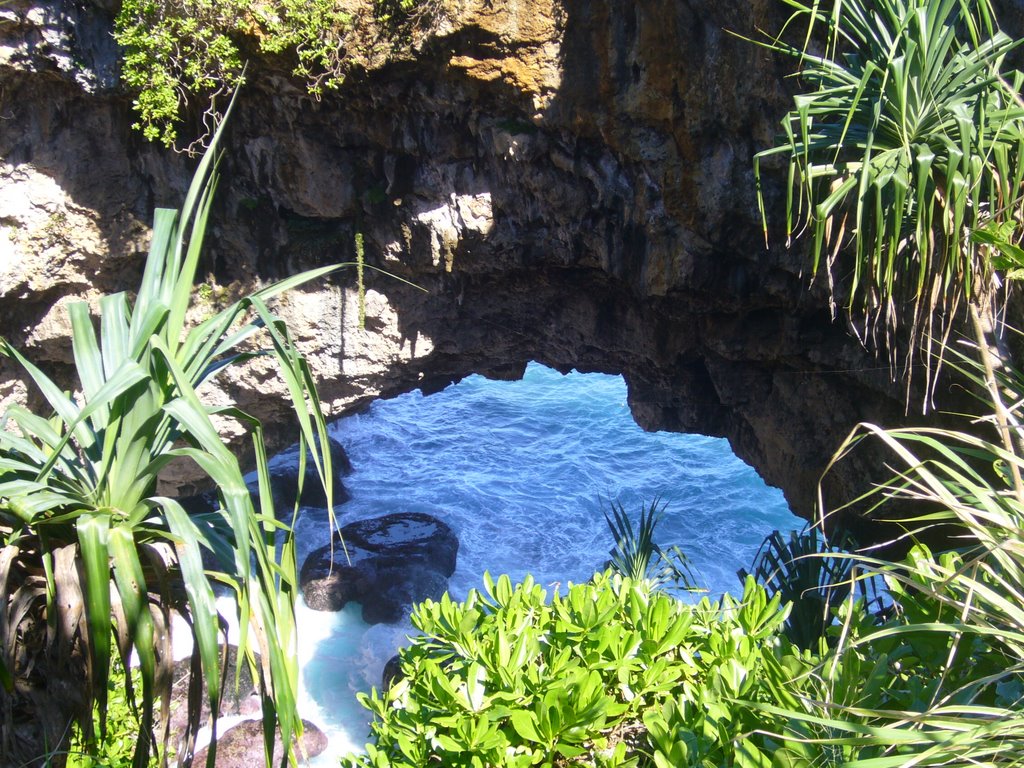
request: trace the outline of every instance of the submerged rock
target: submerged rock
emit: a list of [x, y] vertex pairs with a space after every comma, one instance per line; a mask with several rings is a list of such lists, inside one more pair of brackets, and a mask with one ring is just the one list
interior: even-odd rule
[[438, 600], [447, 588], [448, 580], [455, 568], [459, 541], [447, 524], [427, 514], [407, 511], [352, 523], [341, 528], [341, 539], [336, 536], [333, 544], [314, 551], [306, 560], [300, 572], [300, 582], [307, 604], [315, 610], [339, 611], [350, 601], [361, 603], [363, 620], [370, 624], [399, 622], [408, 612], [409, 606], [428, 598]]
[[[242, 664], [236, 686], [234, 675], [237, 662], [238, 646], [229, 643], [227, 650], [227, 657], [225, 667], [229, 672], [227, 685], [223, 687], [220, 713], [221, 717], [241, 716], [259, 718], [261, 714], [261, 705], [259, 695], [247, 664]], [[176, 745], [187, 727], [189, 673], [191, 658], [184, 658], [174, 663], [171, 702], [171, 712], [169, 725], [171, 743]], [[207, 725], [210, 713], [209, 702], [206, 696], [205, 687], [201, 699], [200, 726]]]
[[[275, 512], [279, 518], [289, 515], [294, 506], [298, 493], [299, 465], [298, 450], [294, 449], [278, 455], [271, 460], [268, 471]], [[341, 478], [352, 472], [352, 464], [343, 446], [335, 438], [328, 438], [328, 444], [332, 465], [332, 486], [333, 502], [336, 506], [348, 500], [350, 495]], [[311, 459], [307, 458], [307, 463], [304, 472], [300, 506], [319, 508], [327, 508], [327, 497]], [[190, 515], [211, 512], [217, 505], [216, 491], [208, 491], [203, 493], [181, 497], [177, 499]], [[259, 504], [257, 480], [253, 480], [249, 485], [254, 504]]]
[[387, 692], [393, 683], [397, 683], [404, 678], [401, 668], [401, 658], [399, 654], [395, 654], [385, 664], [382, 674], [382, 691]]

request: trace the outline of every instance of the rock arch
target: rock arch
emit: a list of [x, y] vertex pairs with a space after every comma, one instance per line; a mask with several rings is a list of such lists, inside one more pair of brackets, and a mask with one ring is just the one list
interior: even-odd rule
[[[316, 102], [272, 63], [255, 62], [232, 128], [205, 269], [224, 291], [316, 264], [353, 259], [355, 232], [364, 236], [368, 262], [426, 290], [376, 274], [368, 276], [363, 329], [352, 273], [287, 299], [283, 307], [319, 378], [322, 396], [334, 414], [417, 387], [432, 392], [471, 373], [514, 378], [531, 359], [556, 368], [624, 374], [634, 415], [643, 427], [721, 435], [771, 483], [782, 488], [797, 514], [812, 515], [819, 474], [837, 445], [857, 421], [904, 421], [903, 393], [880, 364], [830, 319], [822, 294], [801, 280], [801, 253], [785, 251], [777, 231], [766, 249], [754, 198], [751, 156], [769, 143], [788, 102], [780, 66], [764, 52], [726, 33], [778, 26], [778, 9], [763, 0], [735, 7], [707, 2], [612, 3], [608, 0], [521, 0], [495, 10], [484, 0], [461, 0], [413, 58], [355, 76], [338, 95]], [[153, 204], [178, 204], [188, 177], [188, 160], [146, 144], [132, 131], [128, 100], [110, 84], [109, 14], [73, 16], [58, 4], [5, 29], [5, 125], [0, 140], [0, 197], [13, 254], [0, 271], [0, 313], [5, 333], [58, 371], [71, 363], [56, 301], [134, 285]], [[273, 388], [257, 364], [227, 383], [224, 394], [263, 418], [273, 445], [290, 442]], [[864, 456], [830, 478], [826, 493], [847, 498], [876, 463]], [[11, 367], [0, 368], [3, 397], [23, 396]], [[77, 57], [70, 65], [51, 48], [31, 44], [37, 39], [64, 41]]]

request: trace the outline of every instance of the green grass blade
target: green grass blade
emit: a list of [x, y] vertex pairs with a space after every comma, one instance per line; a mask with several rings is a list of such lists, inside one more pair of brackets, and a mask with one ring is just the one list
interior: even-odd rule
[[124, 360], [137, 357], [131, 352], [130, 341], [130, 314], [125, 294], [120, 293], [106, 296], [100, 300], [101, 316], [101, 333], [103, 369], [107, 377], [111, 376]]

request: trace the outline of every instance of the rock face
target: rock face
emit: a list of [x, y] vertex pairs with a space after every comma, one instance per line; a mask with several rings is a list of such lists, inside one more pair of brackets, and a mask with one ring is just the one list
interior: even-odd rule
[[[218, 747], [215, 768], [247, 768], [264, 764], [264, 756], [261, 703], [247, 664], [242, 664], [237, 687], [234, 681], [233, 672], [229, 672], [227, 685], [223, 687], [218, 732]], [[190, 659], [186, 658], [174, 663], [170, 726], [170, 743], [178, 747], [187, 725], [188, 684]], [[327, 736], [316, 726], [303, 718], [304, 732], [302, 746], [307, 757], [315, 757], [327, 748]], [[234, 670], [237, 662], [238, 646], [228, 645], [225, 669]], [[208, 702], [201, 696], [200, 727], [207, 725], [210, 713]], [[206, 765], [207, 747], [201, 747], [196, 753], [193, 764], [200, 767]], [[275, 765], [279, 762], [282, 751], [278, 732], [278, 742], [275, 746]]]
[[[261, 705], [258, 693], [247, 665], [242, 665], [237, 687], [234, 683], [233, 671], [236, 667], [238, 647], [229, 644], [226, 667], [230, 672], [228, 685], [224, 687], [220, 714], [225, 717], [242, 716], [258, 719], [261, 715]], [[186, 658], [176, 662], [174, 666], [169, 730], [171, 743], [177, 745], [187, 726], [190, 658]], [[201, 701], [200, 726], [204, 725], [208, 722], [210, 711], [208, 702], [203, 695]]]
[[446, 524], [427, 514], [410, 512], [389, 514], [382, 517], [350, 523], [341, 529], [341, 539], [310, 554], [301, 568], [300, 583], [307, 604], [315, 610], [338, 611], [350, 601], [361, 603], [363, 620], [370, 624], [398, 622], [407, 616], [411, 605], [428, 598], [436, 600], [446, 591], [448, 579], [455, 570], [458, 546], [457, 537]]
[[[810, 517], [820, 473], [842, 438], [857, 421], [906, 423], [902, 386], [831, 317], [820, 285], [810, 290], [801, 275], [804, 254], [783, 248], [783, 172], [764, 168], [770, 247], [766, 249], [755, 198], [751, 157], [771, 144], [789, 100], [786, 63], [735, 36], [780, 29], [786, 10], [773, 0], [740, 3], [586, 0], [445, 0], [442, 25], [417, 43], [415, 58], [352, 75], [340, 91], [317, 101], [273, 62], [253, 61], [231, 130], [204, 268], [210, 285], [240, 289], [314, 265], [353, 259], [355, 232], [364, 234], [367, 261], [420, 287], [368, 272], [362, 327], [353, 272], [282, 299], [278, 307], [307, 356], [332, 415], [418, 387], [429, 393], [474, 372], [504, 378], [519, 376], [529, 359], [560, 369], [621, 373], [628, 383], [630, 408], [643, 428], [720, 435], [770, 483], [782, 487], [795, 511]], [[67, 374], [71, 360], [61, 302], [136, 286], [153, 205], [180, 205], [189, 174], [188, 159], [147, 144], [131, 128], [130, 95], [116, 89], [116, 53], [109, 37], [113, 3], [19, 2], [5, 6], [0, 32], [3, 128], [0, 143], [0, 328], [55, 375]], [[280, 383], [259, 359], [226, 377], [211, 399], [231, 400], [263, 419], [272, 448], [295, 442]], [[828, 477], [826, 497], [848, 499], [880, 462], [865, 452]], [[30, 398], [9, 361], [0, 361], [0, 396]], [[188, 494], [191, 476], [183, 472], [167, 475], [166, 484]]]

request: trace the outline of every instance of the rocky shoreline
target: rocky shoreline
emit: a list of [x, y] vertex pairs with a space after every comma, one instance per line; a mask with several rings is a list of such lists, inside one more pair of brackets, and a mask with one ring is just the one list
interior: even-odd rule
[[[408, 616], [414, 604], [428, 598], [438, 600], [445, 592], [456, 565], [459, 542], [451, 528], [441, 520], [421, 512], [392, 512], [348, 523], [332, 535], [332, 542], [308, 555], [300, 568], [300, 583], [307, 607], [319, 612], [341, 611], [349, 602], [359, 603], [366, 624], [401, 624]], [[237, 689], [229, 682], [218, 723], [218, 747], [215, 768], [245, 768], [263, 761], [260, 701], [245, 665]], [[292, 449], [276, 456], [271, 463], [271, 491], [280, 516], [289, 513], [296, 499], [299, 478], [297, 450]], [[176, 647], [175, 687], [172, 696], [171, 743], [184, 731], [188, 692], [184, 685], [190, 648]], [[343, 446], [332, 438], [329, 447], [335, 471], [332, 492], [336, 504], [349, 497], [341, 478], [353, 470]], [[326, 496], [313, 468], [307, 464], [299, 506], [326, 510]], [[327, 750], [330, 738], [315, 723], [304, 719], [302, 748], [309, 759]], [[212, 493], [181, 499], [192, 511], [199, 511], [216, 502]], [[205, 764], [209, 730], [204, 724], [196, 743], [195, 764]], [[229, 643], [227, 666], [231, 681], [238, 647]], [[385, 686], [394, 659], [379, 674]], [[200, 722], [206, 723], [210, 711], [205, 705]], [[176, 628], [179, 635], [188, 632], [183, 623]], [[228, 613], [231, 606], [224, 605], [221, 612]]]

